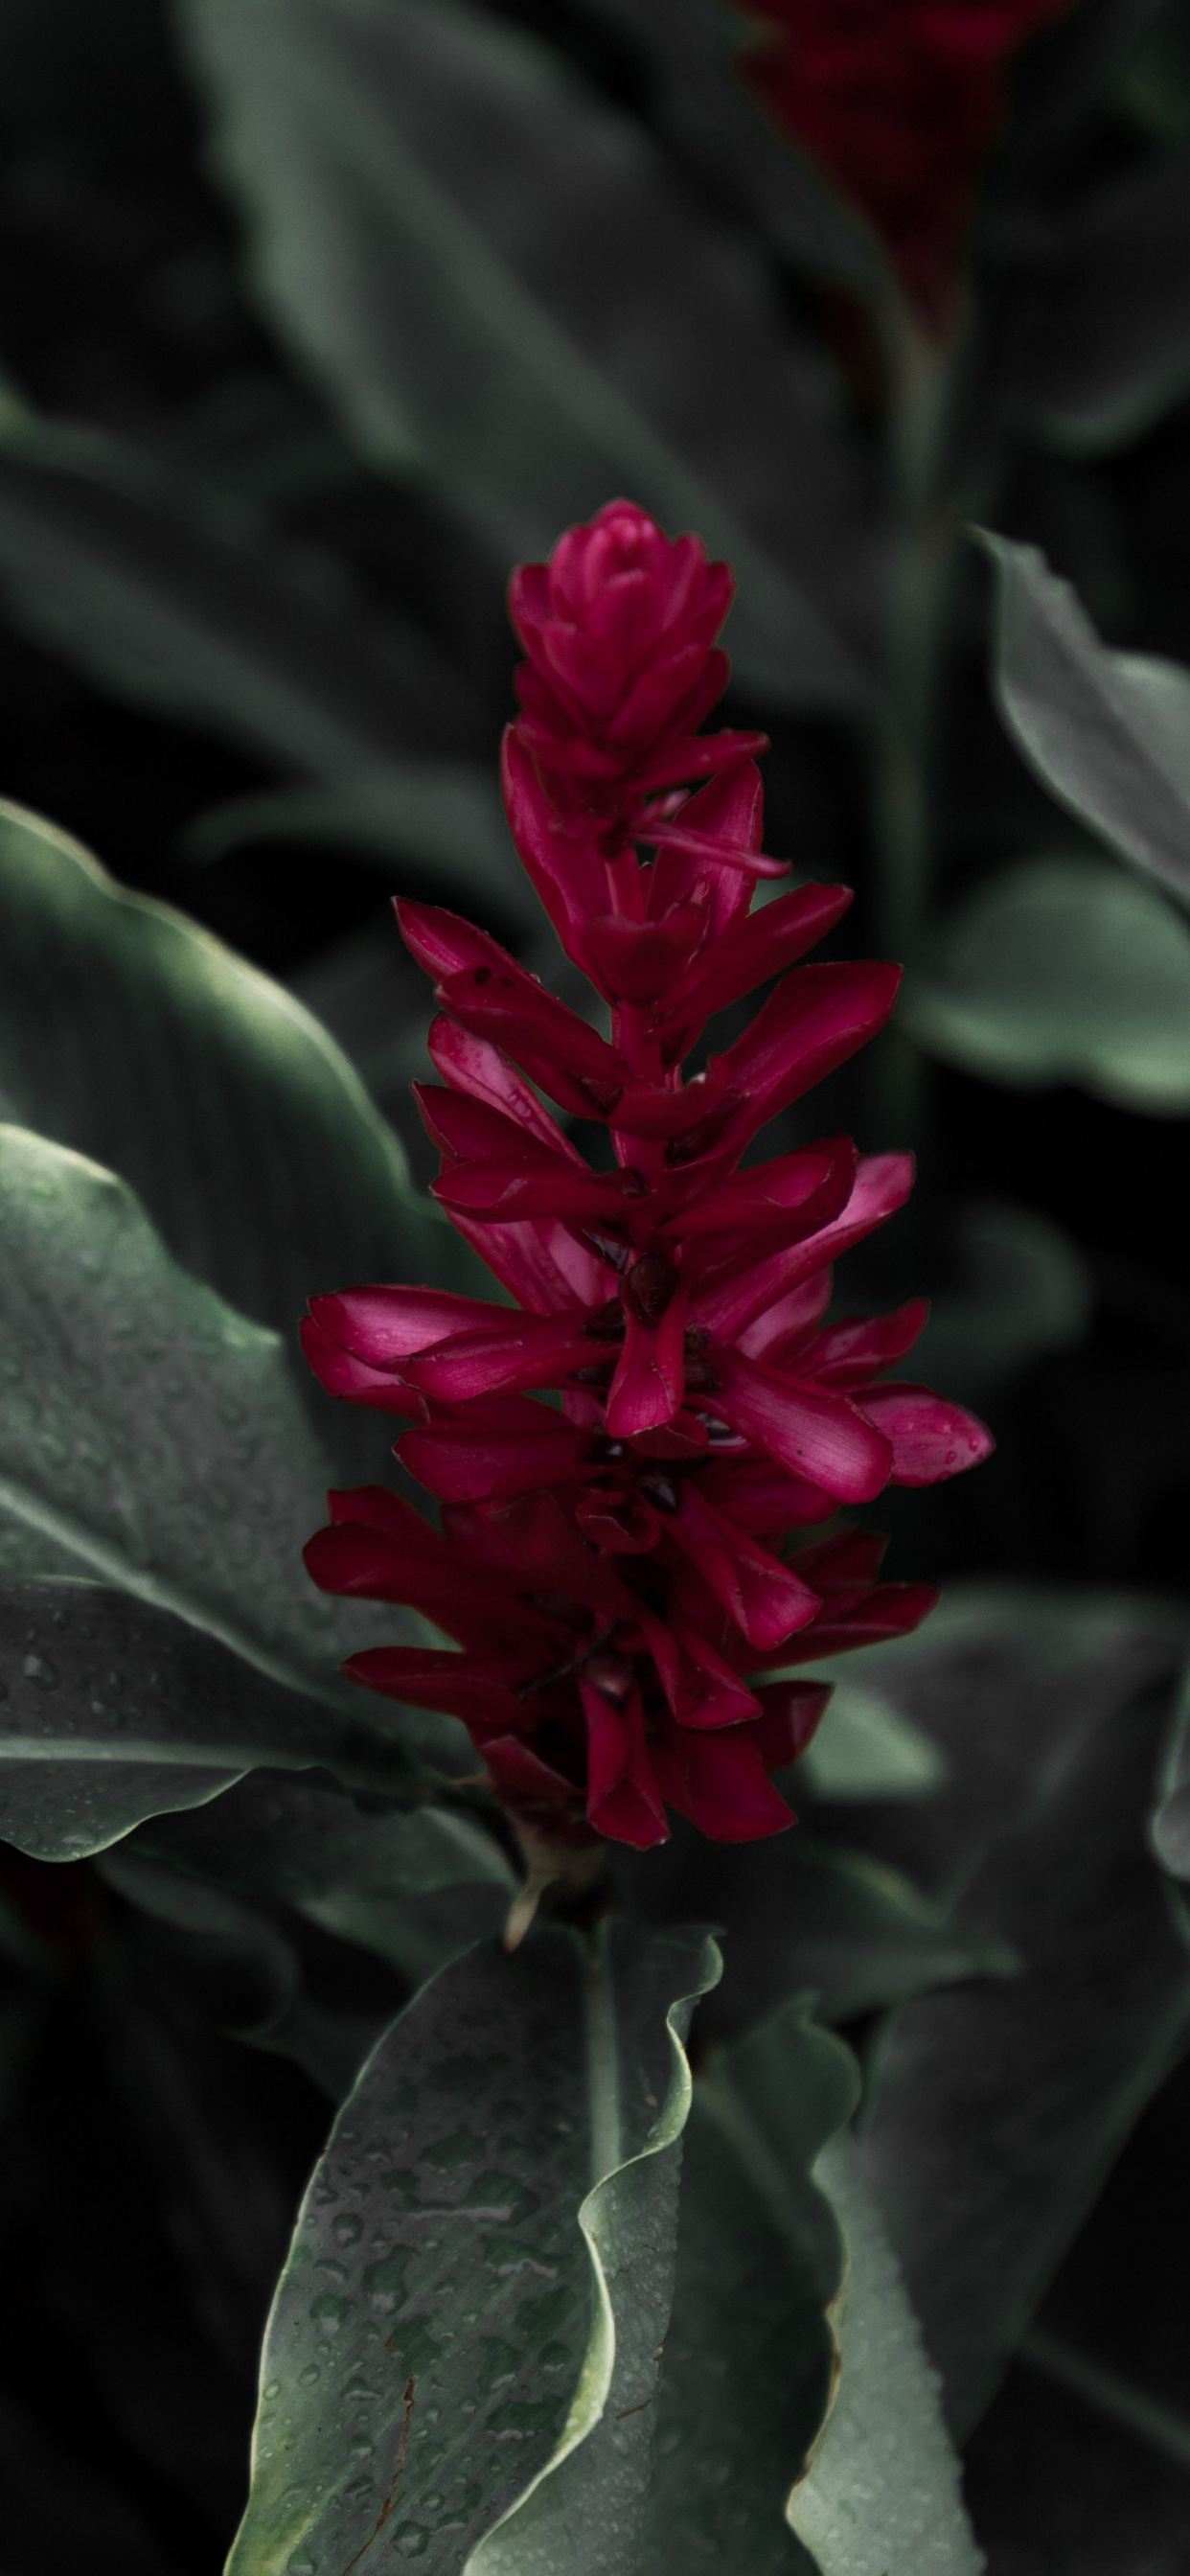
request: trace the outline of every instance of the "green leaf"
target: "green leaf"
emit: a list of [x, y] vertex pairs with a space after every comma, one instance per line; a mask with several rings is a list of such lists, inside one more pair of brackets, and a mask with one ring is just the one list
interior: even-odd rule
[[959, 2462], [948, 2441], [939, 2401], [939, 2381], [923, 2350], [920, 2330], [871, 2195], [865, 2187], [850, 2140], [838, 2138], [828, 2145], [814, 2170], [844, 2230], [848, 2263], [835, 2323], [841, 2367], [837, 2395], [804, 2480], [790, 2497], [789, 2521], [813, 2552], [822, 2576], [975, 2576], [983, 2566], [962, 2502]]
[[950, 1230], [961, 1282], [934, 1295], [926, 1328], [914, 1350], [914, 1366], [924, 1382], [945, 1388], [948, 1396], [977, 1407], [995, 1399], [1039, 1359], [1075, 1346], [1089, 1329], [1095, 1296], [1087, 1265], [1069, 1238], [1052, 1219], [1034, 1210], [999, 1202], [972, 1202], [958, 1209]]
[[807, 2022], [804, 2004], [792, 2001], [723, 2055], [698, 2080], [685, 2149], [677, 2282], [662, 2374], [657, 2443], [642, 2576], [685, 2576], [686, 2569], [746, 2569], [751, 2576], [919, 2575], [966, 2576], [979, 2564], [959, 2501], [957, 2464], [949, 2450], [912, 2313], [841, 2129], [855, 2105], [859, 2077], [849, 2050]]
[[412, 1186], [400, 1145], [335, 1043], [295, 998], [171, 908], [118, 887], [88, 854], [52, 826], [11, 806], [0, 809], [0, 1112], [114, 1168], [138, 1192], [174, 1256], [247, 1314], [283, 1330], [290, 1348], [308, 1295], [352, 1280], [391, 1276], [461, 1283], [454, 1238]]
[[[416, 1786], [416, 1773], [383, 1705], [374, 1709], [362, 1693], [342, 1709], [275, 1683], [198, 1627], [143, 1600], [74, 1578], [31, 1580], [0, 1576], [0, 1837], [44, 1861], [72, 1860], [105, 1849], [145, 1819], [179, 1809], [209, 1808], [209, 1829], [188, 1840], [179, 1820], [180, 1851], [234, 1886], [306, 1904], [312, 1917], [358, 1941], [372, 1921], [374, 1946], [384, 1949], [383, 1883], [390, 1876], [392, 1895], [421, 1895], [475, 1878], [508, 1887], [512, 1876], [483, 1826], [453, 1812], [420, 1809], [367, 1821], [329, 1789], [287, 1781], [248, 1782], [230, 1799], [220, 1795], [250, 1770], [324, 1768], [373, 1795]], [[267, 1842], [256, 1871], [239, 1868], [247, 1821], [257, 1817]], [[153, 1850], [170, 1850], [167, 1829]]]
[[753, 2016], [780, 1992], [812, 1992], [821, 2019], [841, 2023], [865, 2013], [903, 2003], [916, 1994], [984, 1975], [1011, 1975], [1019, 1962], [1010, 1947], [955, 1917], [947, 1907], [922, 1894], [903, 1873], [863, 1853], [813, 1843], [803, 1833], [782, 1904], [773, 1906], [766, 1927], [757, 1908], [750, 1908], [742, 1923], [732, 1918], [731, 1963], [736, 1991], [748, 1986]]
[[512, 1959], [484, 1946], [442, 1972], [383, 2037], [339, 2116], [308, 2191], [266, 2334], [249, 2506], [229, 2561], [229, 2576], [344, 2568], [367, 2549], [379, 2566], [422, 2554], [438, 2570], [574, 2569], [574, 2576], [629, 2576], [645, 2496], [659, 2345], [669, 2312], [677, 2228], [678, 2145], [689, 2105], [690, 2077], [681, 2045], [691, 2002], [715, 1977], [715, 1949], [699, 1935], [645, 1936], [622, 1923], [605, 1926], [589, 1949], [565, 1931], [535, 1931]]
[[181, 0], [178, 14], [216, 109], [218, 159], [250, 213], [255, 271], [276, 319], [328, 380], [357, 435], [380, 463], [431, 475], [500, 562], [548, 551], [562, 528], [625, 488], [672, 528], [694, 526], [735, 564], [741, 590], [730, 633], [740, 680], [790, 706], [854, 706], [871, 696], [871, 680], [845, 636], [870, 622], [872, 585], [863, 474], [816, 352], [796, 342], [775, 301], [766, 261], [698, 204], [634, 121], [573, 81], [545, 47], [464, 1], [321, 0]]
[[13, 621], [115, 695], [222, 735], [305, 776], [341, 781], [372, 772], [391, 776], [396, 800], [408, 758], [475, 747], [483, 729], [459, 679], [428, 638], [394, 619], [382, 623], [337, 562], [289, 552], [245, 502], [166, 468], [131, 442], [96, 429], [46, 422], [27, 413], [0, 425], [0, 590]]
[[[1018, 1963], [1011, 1949], [918, 1888], [904, 1871], [865, 1853], [814, 1839], [805, 1829], [762, 1845], [710, 1846], [679, 1828], [664, 1851], [650, 1854], [646, 1863], [620, 1857], [617, 1872], [628, 1901], [652, 1922], [681, 1923], [697, 1902], [730, 1928], [722, 1980], [704, 2006], [699, 2028], [710, 2038], [733, 2037], [752, 2028], [791, 1994], [812, 1998], [821, 2021], [843, 2021], [897, 2004], [934, 1987], [983, 1975], [1012, 1973]], [[201, 1818], [183, 1831], [205, 1830]], [[797, 1798], [797, 1773], [787, 1783]]]
[[1181, 250], [1190, 213], [1190, 149], [1162, 153], [1108, 186], [1051, 230], [1012, 299], [999, 389], [1015, 426], [1074, 453], [1099, 453], [1137, 437], [1180, 399], [1190, 382], [1190, 284]]
[[831, 1681], [832, 1696], [816, 1736], [798, 1764], [799, 1773], [815, 1796], [832, 1802], [928, 1796], [945, 1776], [946, 1765], [935, 1744], [908, 1720], [854, 1679], [848, 1658], [825, 1659], [814, 1667], [813, 1678]]
[[1070, 586], [1052, 574], [1038, 549], [982, 533], [998, 577], [992, 680], [1004, 723], [1030, 766], [1054, 796], [1115, 850], [1184, 899], [1190, 896], [1190, 673], [1166, 661], [1106, 649]]
[[905, 994], [903, 1021], [919, 1044], [951, 1063], [1016, 1089], [1069, 1081], [1116, 1105], [1154, 1115], [1181, 1116], [1190, 1108], [1190, 929], [1160, 894], [1094, 857], [1054, 856], [1020, 862], [980, 887], [950, 918], [937, 940], [932, 971], [916, 978]]
[[[299, 1550], [321, 1514], [322, 1466], [278, 1338], [239, 1315], [171, 1259], [131, 1192], [109, 1172], [22, 1129], [2, 1128], [0, 1143], [0, 1515], [73, 1559], [76, 1570], [202, 1629], [277, 1682], [326, 1696], [373, 1738], [383, 1731], [375, 1708], [334, 1674], [341, 1657], [363, 1642], [422, 1633], [406, 1613], [335, 1600], [318, 1592], [305, 1573]], [[408, 1736], [466, 1763], [469, 1749], [461, 1728], [408, 1720]]]
[[938, 1799], [869, 1820], [875, 1848], [1018, 1951], [1022, 1973], [923, 1996], [901, 2012], [872, 2066], [875, 2106], [861, 2142], [864, 2172], [879, 2201], [933, 2360], [943, 2371], [948, 2419], [960, 2435], [970, 2429], [1140, 2111], [1185, 2045], [1190, 2025], [1190, 1964], [1144, 1841], [1154, 1761], [1163, 1732], [1170, 1671], [1184, 1655], [1185, 1615], [1145, 1601], [990, 1585], [957, 1590], [919, 1638], [879, 1652], [880, 1685], [942, 1741], [952, 1768]]
[[244, 1780], [214, 1805], [181, 1817], [159, 1817], [136, 1836], [131, 1849], [251, 1898], [281, 1901], [324, 1929], [376, 1952], [417, 1985], [477, 1939], [501, 1931], [518, 1880], [500, 1845], [479, 1819], [446, 1806], [384, 1807], [374, 1796], [361, 1803], [321, 1782], [259, 1775]]
[[854, 2110], [860, 2086], [855, 2061], [842, 2042], [813, 2027], [803, 2000], [787, 2002], [758, 2029], [715, 2058], [697, 2081], [684, 2150], [677, 2275], [664, 2359], [641, 2576], [684, 2576], [684, 2570], [747, 2569], [747, 2576], [809, 2575], [810, 2564], [785, 2520], [786, 2501], [818, 2435], [830, 2402], [835, 2354], [827, 2312], [839, 2290], [846, 2258], [839, 2228], [812, 2175], [818, 2152]]

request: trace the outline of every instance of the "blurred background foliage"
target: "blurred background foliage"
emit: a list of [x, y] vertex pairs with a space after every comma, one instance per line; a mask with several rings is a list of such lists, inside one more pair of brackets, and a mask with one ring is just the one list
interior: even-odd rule
[[[1143, 1843], [1156, 1762], [1167, 1764], [1160, 1856], [1185, 1874], [1180, 1757], [1163, 1750], [1190, 1551], [1190, 1307], [1181, 1224], [1190, 1101], [1190, 216], [1190, 11], [1183, 0], [1082, 0], [1025, 53], [973, 236], [967, 322], [947, 366], [910, 329], [872, 235], [759, 116], [732, 74], [742, 21], [709, 0], [0, 0], [0, 789], [78, 836], [125, 888], [168, 899], [282, 983], [330, 1029], [425, 1180], [426, 1148], [407, 1104], [430, 1006], [387, 910], [397, 887], [465, 908], [548, 976], [559, 970], [509, 847], [493, 782], [515, 659], [502, 601], [508, 567], [621, 489], [736, 563], [729, 721], [766, 728], [769, 847], [858, 891], [835, 953], [890, 947], [909, 964], [903, 1039], [834, 1079], [814, 1121], [920, 1150], [918, 1212], [853, 1285], [934, 1290], [924, 1372], [989, 1415], [999, 1448], [979, 1477], [888, 1502], [895, 1572], [954, 1584], [954, 1627], [841, 1695], [801, 1800], [813, 1830], [793, 1903], [770, 1885], [772, 1859], [673, 1849], [624, 1873], [638, 1911], [732, 1918], [736, 1948], [707, 2026], [734, 2036], [749, 1986], [810, 1984], [880, 2072], [864, 2153], [938, 2362], [992, 2576], [1183, 2570], [1190, 2490], [1187, 1976], [1177, 1908]], [[303, 2179], [361, 2049], [442, 1949], [432, 1924], [339, 1917], [297, 1872], [258, 1913], [184, 1919], [161, 1892], [207, 1809], [154, 1822], [102, 1866], [4, 1856], [5, 2056], [0, 2216], [11, 2330], [0, 2375], [9, 2576], [74, 2564], [127, 2576], [213, 2571], [239, 2516], [258, 2334]], [[60, 855], [30, 874], [14, 840], [4, 851], [2, 1111], [113, 1166], [140, 1189], [174, 1253], [257, 1320], [283, 1326], [345, 1271], [441, 1259], [360, 1097], [303, 1067], [261, 1131], [286, 1181], [260, 1230], [281, 1252], [228, 1274], [185, 1193], [136, 1166], [135, 1125], [89, 1095], [89, 1049], [152, 1081], [140, 951]], [[216, 1077], [190, 1069], [178, 1099], [211, 1167], [257, 1076], [229, 1037]], [[330, 1423], [306, 1398], [344, 1473], [384, 1459], [371, 1425]], [[88, 957], [59, 1046], [37, 1051], [65, 973], [55, 939]], [[963, 2179], [905, 2146], [964, 2134]]]

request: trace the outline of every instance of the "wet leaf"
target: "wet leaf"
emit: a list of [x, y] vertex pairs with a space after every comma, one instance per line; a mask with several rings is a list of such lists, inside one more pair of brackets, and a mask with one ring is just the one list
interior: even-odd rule
[[943, 2424], [938, 2376], [926, 2357], [919, 2326], [874, 2202], [865, 2186], [851, 2141], [843, 2137], [829, 2143], [814, 2170], [843, 2230], [848, 2264], [835, 2320], [841, 2366], [837, 2395], [803, 2482], [794, 2491], [788, 2507], [792, 2527], [810, 2547], [822, 2576], [956, 2576], [978, 2576], [984, 2565], [963, 2506], [959, 2464]]
[[748, 2576], [809, 2576], [813, 2563], [788, 2528], [785, 2507], [827, 2413], [834, 2366], [828, 2311], [838, 2293], [846, 2260], [839, 2224], [812, 2176], [820, 2151], [854, 2110], [860, 2079], [848, 2048], [809, 2022], [805, 2000], [794, 2000], [713, 2061], [698, 2079], [684, 2148], [677, 2279], [664, 2360], [641, 2576], [684, 2576], [684, 2570], [748, 2569]]
[[[250, 1768], [322, 1765], [378, 1789], [410, 1779], [408, 1759], [396, 1734], [362, 1702], [351, 1713], [277, 1684], [207, 1633], [145, 1600], [78, 1580], [0, 1579], [0, 1837], [39, 1859], [59, 1862], [104, 1850], [147, 1817], [216, 1800], [215, 1842], [226, 1832], [221, 1792]], [[425, 1871], [436, 1830], [401, 1816], [391, 1840], [420, 1846]], [[480, 1833], [459, 1820], [459, 1845], [473, 1832], [479, 1867]]]
[[[173, 1261], [131, 1191], [109, 1171], [20, 1128], [0, 1128], [0, 1514], [22, 1534], [19, 1562], [27, 1563], [31, 1531], [88, 1576], [191, 1623], [285, 1687], [325, 1694], [341, 1709], [358, 1712], [360, 1693], [337, 1679], [336, 1666], [362, 1640], [418, 1633], [404, 1613], [334, 1600], [316, 1590], [302, 1567], [300, 1547], [320, 1518], [324, 1469], [278, 1338], [236, 1312]], [[423, 1743], [470, 1752], [461, 1728], [433, 1724]]]
[[274, 1775], [247, 1778], [211, 1807], [179, 1818], [160, 1816], [136, 1837], [132, 1849], [247, 1896], [281, 1901], [329, 1932], [374, 1951], [417, 1985], [480, 1937], [500, 1932], [518, 1879], [500, 1845], [478, 1816], [447, 1806], [386, 1807], [372, 1795], [363, 1804], [323, 1782]]
[[342, 2108], [307, 2195], [266, 2335], [249, 2507], [229, 2561], [229, 2576], [346, 2565], [367, 2549], [380, 2567], [416, 2555], [430, 2571], [574, 2568], [577, 2576], [625, 2576], [632, 2569], [647, 2477], [659, 2347], [670, 2308], [677, 2221], [678, 2146], [690, 2099], [682, 2045], [691, 1999], [714, 1978], [714, 1949], [698, 1934], [648, 1936], [620, 1923], [605, 1927], [592, 1950], [564, 1931], [536, 1931], [512, 1959], [484, 1946], [443, 1972], [391, 2027]]
[[958, 2468], [942, 2427], [935, 2385], [905, 2293], [842, 2130], [858, 2094], [858, 2072], [847, 2048], [808, 2022], [804, 2004], [794, 2000], [714, 2061], [698, 2082], [686, 2141], [677, 2283], [663, 2369], [656, 2455], [642, 2576], [685, 2576], [685, 2569], [746, 2568], [752, 2576], [867, 2576], [884, 2569], [891, 2576], [971, 2576], [979, 2564], [958, 2496]]
[[968, 1071], [1018, 1089], [1069, 1081], [1114, 1104], [1151, 1115], [1182, 1116], [1190, 1107], [1190, 928], [1158, 892], [1094, 857], [1054, 856], [1023, 861], [980, 887], [947, 922], [937, 941], [932, 971], [916, 977], [904, 1000], [904, 1023], [921, 1046]]
[[542, 45], [461, 0], [354, 0], [346, 10], [321, 0], [186, 0], [178, 12], [215, 107], [218, 160], [251, 217], [255, 274], [279, 323], [328, 380], [355, 432], [378, 462], [431, 475], [501, 564], [549, 551], [560, 529], [625, 489], [673, 530], [693, 526], [735, 565], [741, 596], [729, 630], [740, 681], [791, 706], [854, 706], [872, 683], [849, 635], [867, 632], [873, 601], [865, 481], [816, 353], [796, 342], [774, 301], [766, 261], [698, 204], [635, 122], [574, 82]]

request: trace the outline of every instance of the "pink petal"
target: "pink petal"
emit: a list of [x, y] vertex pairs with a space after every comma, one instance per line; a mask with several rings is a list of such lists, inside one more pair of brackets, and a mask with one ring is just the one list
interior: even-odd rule
[[829, 1305], [833, 1282], [832, 1269], [828, 1267], [814, 1272], [792, 1288], [738, 1335], [738, 1347], [749, 1357], [759, 1357], [777, 1345], [791, 1345], [805, 1338]]
[[419, 1707], [456, 1715], [469, 1725], [516, 1728], [525, 1724], [525, 1707], [518, 1695], [523, 1667], [491, 1656], [395, 1646], [366, 1649], [349, 1658], [341, 1668], [345, 1676], [391, 1698]]
[[687, 964], [707, 928], [706, 908], [689, 904], [678, 907], [662, 922], [634, 922], [621, 915], [602, 914], [587, 921], [583, 935], [584, 958], [609, 998], [645, 1005], [664, 993]]
[[903, 1356], [919, 1337], [929, 1316], [929, 1300], [919, 1297], [882, 1316], [846, 1318], [825, 1329], [803, 1354], [804, 1373], [818, 1381], [844, 1389], [866, 1385], [877, 1373]]
[[604, 908], [606, 901], [606, 875], [592, 837], [565, 831], [546, 795], [518, 726], [507, 728], [502, 749], [502, 782], [507, 819], [518, 854], [561, 940], [571, 954], [588, 916]]
[[301, 1346], [309, 1365], [326, 1389], [337, 1398], [415, 1419], [420, 1408], [416, 1399], [392, 1374], [372, 1369], [322, 1332], [312, 1317], [306, 1317], [298, 1328]]
[[486, 1430], [471, 1423], [411, 1429], [398, 1444], [398, 1454], [411, 1473], [444, 1501], [474, 1501], [529, 1492], [535, 1487], [569, 1481], [579, 1474], [590, 1439], [543, 1406], [534, 1407], [541, 1420], [523, 1431]]
[[674, 1807], [709, 1837], [724, 1841], [750, 1840], [788, 1829], [795, 1822], [791, 1811], [772, 1785], [749, 1727], [712, 1732], [674, 1731], [665, 1744], [653, 1747], [651, 1767], [666, 1803]]
[[721, 1067], [729, 1082], [748, 1096], [749, 1110], [743, 1133], [749, 1135], [841, 1064], [876, 1033], [893, 1010], [901, 969], [878, 961], [793, 968], [782, 980], [745, 1033], [712, 1065]]
[[609, 1391], [606, 1410], [606, 1429], [613, 1438], [626, 1438], [668, 1424], [680, 1410], [685, 1392], [684, 1334], [688, 1301], [684, 1286], [679, 1286], [663, 1314], [655, 1320], [643, 1318], [634, 1310], [627, 1291], [624, 1296], [625, 1338]]
[[842, 1502], [862, 1502], [874, 1498], [888, 1481], [893, 1461], [892, 1443], [844, 1398], [784, 1379], [733, 1351], [714, 1355], [721, 1391], [714, 1401], [727, 1420], [789, 1471], [824, 1487]]
[[908, 1486], [924, 1486], [962, 1472], [986, 1459], [995, 1445], [991, 1433], [973, 1414], [924, 1388], [897, 1382], [865, 1388], [861, 1410], [891, 1444], [893, 1452], [893, 1480]]
[[406, 1365], [406, 1383], [445, 1402], [464, 1402], [475, 1395], [556, 1385], [558, 1379], [591, 1359], [592, 1346], [572, 1312], [556, 1317], [518, 1317], [481, 1332], [472, 1332], [427, 1351]]
[[851, 1606], [837, 1606], [828, 1596], [819, 1619], [799, 1635], [791, 1647], [783, 1651], [783, 1659], [793, 1663], [814, 1661], [869, 1644], [886, 1642], [915, 1630], [938, 1603], [938, 1589], [927, 1584], [878, 1584], [860, 1593]]
[[795, 1573], [716, 1511], [700, 1492], [696, 1479], [683, 1480], [679, 1510], [665, 1520], [667, 1529], [751, 1644], [759, 1647], [772, 1646], [808, 1624], [820, 1607], [819, 1597]]
[[540, 1162], [482, 1159], [449, 1165], [432, 1185], [433, 1194], [448, 1210], [511, 1221], [529, 1218], [556, 1217], [593, 1226], [622, 1223], [626, 1211], [645, 1195], [635, 1171], [600, 1174], [557, 1161], [552, 1169]]
[[378, 1284], [321, 1295], [311, 1300], [311, 1316], [318, 1331], [376, 1370], [397, 1369], [410, 1355], [456, 1334], [467, 1333], [507, 1317], [507, 1310], [491, 1302], [433, 1290]]
[[427, 1053], [447, 1084], [482, 1101], [521, 1126], [536, 1141], [551, 1150], [582, 1160], [564, 1130], [551, 1118], [530, 1085], [489, 1041], [477, 1037], [441, 1014], [432, 1022], [427, 1037]]
[[831, 1696], [831, 1685], [789, 1682], [765, 1685], [759, 1693], [761, 1720], [750, 1729], [751, 1738], [767, 1770], [783, 1769], [800, 1757], [812, 1739]]
[[694, 1301], [694, 1314], [716, 1337], [735, 1338], [743, 1328], [761, 1320], [805, 1280], [830, 1264], [892, 1215], [909, 1195], [913, 1181], [913, 1157], [896, 1153], [861, 1159], [852, 1195], [840, 1217], [791, 1250], [770, 1253], [741, 1273], [700, 1289]]
[[833, 926], [853, 900], [850, 888], [809, 882], [737, 921], [694, 963], [683, 980], [666, 996], [666, 1018], [676, 1023], [700, 1022], [747, 993], [757, 984], [795, 962]]

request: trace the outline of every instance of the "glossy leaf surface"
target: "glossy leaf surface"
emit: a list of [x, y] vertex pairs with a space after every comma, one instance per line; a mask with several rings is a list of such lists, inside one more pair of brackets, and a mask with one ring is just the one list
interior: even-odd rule
[[[42, 1860], [74, 1859], [106, 1848], [145, 1818], [173, 1809], [204, 1806], [244, 1772], [264, 1763], [283, 1768], [323, 1765], [376, 1788], [399, 1785], [407, 1764], [399, 1740], [366, 1706], [350, 1714], [275, 1683], [200, 1629], [150, 1602], [74, 1579], [32, 1581], [0, 1576], [0, 1837]], [[227, 1830], [221, 1804], [212, 1825], [217, 1843]], [[400, 1818], [410, 1845], [418, 1839], [414, 1819]]]
[[587, 1954], [573, 1934], [536, 1931], [511, 1960], [485, 1945], [442, 1972], [382, 2039], [339, 2117], [307, 2195], [266, 2337], [250, 2500], [228, 2576], [348, 2562], [365, 2549], [380, 2568], [416, 2555], [434, 2571], [555, 2568], [631, 2570], [647, 2478], [658, 2348], [669, 2314], [677, 2229], [678, 2143], [689, 2106], [689, 2074], [680, 2043], [692, 1998], [714, 1978], [714, 1952], [699, 1935], [643, 1936], [618, 1924]]
[[978, 2576], [985, 2562], [975, 2543], [963, 2504], [959, 2463], [946, 2434], [939, 2398], [939, 2382], [923, 2348], [921, 2332], [875, 2204], [863, 2180], [851, 2142], [844, 2137], [829, 2143], [815, 2171], [832, 2205], [846, 2244], [847, 2268], [835, 2321], [841, 2368], [835, 2401], [803, 2482], [789, 2500], [789, 2521], [811, 2549], [823, 2576]]
[[[8, 1358], [0, 1385], [0, 1513], [22, 1534], [18, 1562], [28, 1565], [30, 1532], [85, 1574], [199, 1627], [272, 1678], [358, 1711], [358, 1695], [336, 1678], [337, 1663], [366, 1635], [391, 1635], [400, 1615], [330, 1600], [305, 1575], [300, 1548], [318, 1519], [324, 1471], [278, 1337], [244, 1318], [173, 1261], [131, 1192], [108, 1171], [23, 1129], [0, 1129], [0, 1317]], [[454, 1726], [425, 1740], [466, 1743]]]

